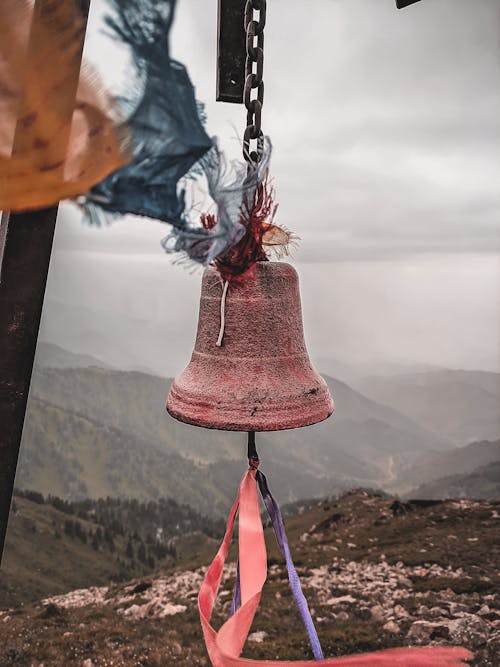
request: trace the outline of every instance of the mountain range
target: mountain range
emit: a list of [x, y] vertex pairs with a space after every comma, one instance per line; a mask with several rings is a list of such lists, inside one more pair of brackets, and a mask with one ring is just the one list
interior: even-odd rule
[[487, 465], [476, 467], [472, 472], [462, 474], [448, 475], [438, 479], [434, 479], [417, 487], [410, 495], [430, 499], [464, 498], [497, 499], [500, 497], [500, 461], [497, 460]]
[[500, 434], [500, 374], [485, 371], [453, 370], [442, 369], [426, 372], [408, 373], [389, 376], [374, 376], [356, 381], [354, 385], [357, 390], [397, 410], [441, 438], [445, 439], [457, 446], [465, 445], [475, 441], [497, 439]]
[[[224, 515], [245, 463], [246, 434], [201, 429], [176, 422], [165, 412], [165, 402], [171, 380], [135, 371], [122, 371], [103, 366], [98, 359], [71, 353], [56, 346], [41, 343], [38, 349], [22, 443], [16, 486], [73, 499], [105, 497], [133, 497], [145, 500], [168, 496], [218, 517]], [[471, 473], [477, 467], [499, 459], [498, 443], [477, 443], [458, 449], [447, 434], [426, 426], [395, 408], [368, 397], [341, 381], [326, 376], [336, 404], [336, 412], [329, 420], [305, 429], [257, 434], [258, 450], [278, 496], [282, 502], [323, 495], [358, 486], [384, 488], [393, 492], [409, 492], [419, 485], [450, 474]], [[460, 386], [477, 383], [477, 389], [492, 394], [495, 389], [494, 374], [460, 372]], [[489, 404], [490, 423], [494, 423], [493, 406]], [[386, 379], [397, 384], [399, 375]]]

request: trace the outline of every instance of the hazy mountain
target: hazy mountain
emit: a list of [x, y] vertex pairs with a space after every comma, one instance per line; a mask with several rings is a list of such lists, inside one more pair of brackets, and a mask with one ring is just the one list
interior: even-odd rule
[[470, 474], [479, 467], [490, 465], [500, 462], [500, 440], [476, 442], [445, 453], [426, 453], [412, 466], [400, 472], [399, 482], [402, 487], [421, 485], [445, 477]]
[[425, 498], [434, 499], [457, 498], [500, 499], [500, 459], [487, 465], [478, 467], [471, 473], [460, 475], [449, 475], [421, 485], [417, 488], [407, 495], [413, 498]]
[[325, 357], [318, 357], [313, 360], [316, 367], [323, 373], [341, 380], [355, 387], [362, 381], [368, 378], [381, 376], [386, 377], [411, 373], [411, 374], [441, 370], [438, 366], [420, 363], [414, 363], [400, 364], [384, 360], [377, 362], [369, 362], [365, 361], [358, 363], [348, 363], [337, 358]]
[[135, 437], [147, 441], [162, 452], [174, 452], [199, 462], [210, 462], [221, 459], [240, 457], [244, 446], [244, 437], [240, 434], [230, 434], [219, 431], [209, 431], [184, 425], [170, 418], [164, 409], [171, 380], [133, 371], [119, 371], [97, 368], [63, 369], [37, 368], [33, 375], [30, 395], [69, 412], [128, 433], [131, 438]]
[[417, 422], [437, 435], [458, 445], [480, 440], [494, 440], [500, 436], [500, 374], [481, 371], [449, 370], [399, 375], [389, 377], [372, 377], [357, 381], [356, 388], [366, 395], [394, 408]]
[[[172, 420], [164, 409], [170, 381], [141, 373], [118, 371], [93, 367], [65, 369], [38, 367], [34, 371], [16, 486], [73, 498], [115, 496], [148, 499], [168, 495], [214, 515], [224, 514], [244, 466], [246, 447], [246, 434], [200, 429]], [[394, 481], [400, 466], [412, 464], [423, 452], [438, 451], [449, 445], [404, 416], [359, 394], [342, 382], [327, 378], [336, 402], [336, 413], [331, 419], [310, 428], [258, 435], [258, 446], [265, 468], [272, 477], [275, 492], [282, 501], [293, 501], [301, 497], [316, 496], [361, 484], [375, 486]]]
[[291, 451], [307, 465], [314, 465], [319, 470], [328, 470], [343, 473], [361, 481], [382, 484], [392, 481], [397, 469], [415, 460], [424, 452], [450, 449], [449, 443], [422, 428], [414, 422], [391, 408], [371, 400], [357, 392], [341, 381], [325, 376], [335, 402], [335, 413], [330, 419], [302, 430], [259, 434], [259, 440], [270, 443], [269, 449], [280, 451], [284, 457], [287, 451]]
[[107, 496], [137, 498], [145, 501], [168, 495], [199, 509], [209, 506], [212, 515], [226, 513], [228, 495], [213, 485], [205, 467], [170, 450], [161, 449], [161, 442], [151, 440], [130, 432], [50, 404], [31, 396], [24, 431], [16, 482], [17, 488], [30, 488], [45, 494], [53, 494], [74, 500]]
[[[149, 500], [167, 496], [190, 505], [203, 513], [218, 517], [225, 516], [245, 467], [243, 455], [237, 460], [226, 457], [214, 464], [201, 463], [185, 457], [163, 446], [161, 442], [92, 419], [86, 416], [56, 406], [32, 396], [29, 403], [16, 479], [16, 488], [30, 488], [47, 495], [52, 494], [73, 500], [108, 496]], [[345, 479], [341, 476], [314, 473], [289, 458], [282, 461], [266, 461], [266, 469], [272, 477], [275, 491], [280, 498], [287, 501], [310, 495], [323, 495], [341, 487]]]
[[94, 367], [111, 368], [111, 366], [103, 361], [91, 355], [71, 352], [53, 343], [38, 341], [35, 359], [35, 365], [57, 368], [77, 368]]

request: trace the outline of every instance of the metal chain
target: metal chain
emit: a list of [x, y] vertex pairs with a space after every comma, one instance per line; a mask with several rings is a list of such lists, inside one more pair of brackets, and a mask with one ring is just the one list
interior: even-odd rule
[[[249, 164], [249, 168], [253, 167], [261, 160], [264, 143], [264, 137], [261, 127], [261, 117], [264, 98], [263, 65], [264, 51], [264, 30], [266, 18], [266, 0], [247, 0], [245, 8], [246, 55], [244, 97], [244, 101], [247, 111], [247, 126], [244, 133], [243, 146], [243, 154], [245, 159]], [[251, 140], [256, 140], [256, 150], [249, 149]], [[252, 98], [252, 89], [257, 89], [257, 96]], [[254, 73], [254, 62], [257, 66]], [[258, 20], [255, 16], [258, 11]]]

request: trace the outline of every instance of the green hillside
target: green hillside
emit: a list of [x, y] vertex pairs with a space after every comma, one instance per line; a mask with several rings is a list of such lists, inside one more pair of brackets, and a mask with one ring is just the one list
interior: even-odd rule
[[57, 497], [47, 499], [35, 492], [18, 493], [14, 498], [0, 575], [0, 609], [21, 604], [44, 597], [83, 587], [105, 585], [112, 581], [120, 581], [150, 573], [159, 567], [167, 569], [180, 562], [186, 556], [191, 558], [195, 549], [223, 533], [223, 524], [200, 515], [189, 507], [168, 499], [145, 503], [115, 499], [86, 500], [78, 503], [69, 503]]

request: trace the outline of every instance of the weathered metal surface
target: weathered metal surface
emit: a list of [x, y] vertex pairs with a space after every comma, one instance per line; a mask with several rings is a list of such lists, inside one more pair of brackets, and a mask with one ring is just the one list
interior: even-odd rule
[[[244, 98], [244, 103], [247, 110], [247, 125], [244, 132], [243, 145], [243, 157], [249, 164], [249, 168], [254, 168], [256, 164], [262, 158], [264, 143], [264, 135], [261, 125], [261, 119], [264, 97], [263, 65], [264, 61], [264, 31], [266, 20], [267, 4], [266, 0], [247, 0], [245, 8], [245, 16], [244, 25], [246, 36], [246, 52]], [[250, 146], [251, 140], [256, 140], [256, 150], [251, 150]], [[252, 98], [252, 90], [256, 90], [256, 96]], [[255, 64], [256, 68], [255, 73], [253, 69]]]
[[27, 401], [48, 269], [57, 213], [57, 207], [31, 213], [11, 214], [6, 241], [2, 267], [2, 280], [0, 286], [0, 492], [0, 554], [3, 549]]
[[246, 38], [244, 27], [245, 5], [247, 0], [218, 0], [218, 26], [217, 49], [217, 70], [216, 97], [217, 101], [237, 103], [242, 103], [245, 80]]
[[[44, 295], [58, 208], [55, 206], [47, 209], [16, 214], [3, 214], [0, 251], [4, 250], [0, 259], [1, 270], [0, 283], [0, 560], [3, 552], [15, 476], [30, 384]], [[36, 21], [52, 11], [53, 0], [36, 0], [32, 30], [36, 30]], [[78, 80], [67, 81], [67, 94], [75, 99]], [[80, 0], [79, 4], [84, 15], [88, 14], [89, 0]], [[17, 142], [23, 139], [17, 130], [13, 148], [15, 153]]]
[[189, 365], [174, 381], [167, 402], [167, 409], [172, 416], [182, 421], [204, 427], [226, 430], [253, 431], [272, 431], [306, 426], [326, 419], [333, 412], [333, 404], [326, 383], [311, 365], [304, 342], [298, 276], [294, 268], [284, 262], [258, 262], [239, 280], [231, 280], [225, 304], [225, 323], [222, 347], [216, 346], [221, 320], [220, 310], [223, 287], [216, 269], [208, 268], [203, 277], [197, 337], [193, 354]]
[[247, 456], [248, 460], [257, 463], [259, 460], [258, 454], [256, 448], [256, 440], [254, 431], [248, 432], [247, 449]]
[[406, 7], [419, 1], [421, 0], [396, 0], [396, 6], [398, 9], [402, 9]]

